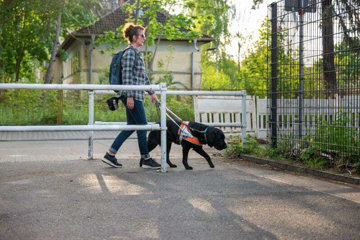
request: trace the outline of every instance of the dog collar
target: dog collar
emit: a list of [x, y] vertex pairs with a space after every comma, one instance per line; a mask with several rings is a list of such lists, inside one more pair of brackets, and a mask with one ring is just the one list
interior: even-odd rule
[[208, 127], [204, 130], [204, 134], [205, 144], [209, 143], [208, 142], [207, 139], [207, 135], [206, 135], [208, 128]]

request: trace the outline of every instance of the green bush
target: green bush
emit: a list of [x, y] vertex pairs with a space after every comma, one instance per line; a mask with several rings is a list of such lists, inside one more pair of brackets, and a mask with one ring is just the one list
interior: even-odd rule
[[57, 113], [57, 92], [53, 91], [36, 90], [34, 91], [20, 89], [18, 90], [7, 90], [2, 96], [3, 100], [0, 104], [0, 125], [31, 125], [48, 124], [52, 124], [56, 123]]
[[[75, 91], [23, 90], [10, 90], [6, 91], [1, 91], [0, 114], [0, 125], [4, 126], [19, 125], [52, 125], [56, 124], [75, 125], [84, 125], [88, 124], [88, 116], [89, 112], [88, 105], [88, 95], [87, 91]], [[95, 95], [94, 108], [94, 117], [95, 121], [112, 122], [126, 122], [126, 114], [125, 107], [119, 101], [119, 109], [113, 112], [109, 110], [105, 100], [115, 95], [110, 93], [107, 95]], [[193, 97], [167, 96], [167, 107], [181, 118], [188, 121], [194, 121]], [[160, 122], [160, 113], [153, 103], [147, 98], [144, 104], [146, 111], [148, 122]]]
[[242, 143], [239, 137], [237, 136], [230, 136], [227, 142], [227, 147], [224, 152], [224, 155], [228, 158], [236, 158], [240, 157], [241, 147], [242, 149]]
[[351, 165], [355, 167], [360, 163], [360, 154], [358, 150], [360, 147], [360, 143], [359, 134], [356, 128], [350, 126], [354, 126], [354, 119], [352, 119], [353, 113], [339, 112], [336, 120], [331, 122], [325, 121], [320, 122], [319, 126], [316, 131], [314, 136], [310, 139], [311, 145], [315, 148], [317, 148], [319, 152], [329, 154], [330, 152], [333, 156], [335, 162], [326, 162], [326, 164], [331, 166], [336, 165], [343, 165], [347, 166]]
[[312, 168], [319, 169], [323, 168], [326, 164], [326, 160], [325, 160], [321, 157], [319, 149], [313, 146], [309, 146], [301, 151], [300, 158], [304, 163], [305, 166], [308, 167]]
[[312, 140], [313, 140], [314, 144], [319, 147], [320, 151], [330, 150], [339, 152], [343, 156], [353, 155], [353, 146], [360, 146], [359, 136], [356, 128], [349, 127], [353, 125], [353, 120], [348, 117], [353, 114], [350, 113], [340, 112], [337, 117], [336, 121], [331, 122], [325, 121], [320, 122], [319, 127], [318, 127]]
[[245, 143], [242, 147], [242, 143], [239, 137], [231, 137], [228, 142], [228, 146], [226, 150], [225, 151], [225, 156], [231, 158], [238, 157], [242, 155], [240, 154], [252, 154], [259, 153], [260, 148], [259, 143], [256, 141], [257, 140], [249, 135], [247, 135], [245, 139]]

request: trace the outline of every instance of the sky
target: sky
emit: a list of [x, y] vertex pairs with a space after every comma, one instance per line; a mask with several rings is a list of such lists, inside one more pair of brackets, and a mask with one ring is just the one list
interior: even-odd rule
[[[256, 9], [252, 9], [253, 4], [253, 0], [230, 0], [231, 4], [235, 5], [236, 11], [236, 17], [230, 26], [230, 32], [235, 35], [238, 31], [246, 38], [251, 35], [252, 40], [246, 42], [245, 46], [242, 46], [240, 56], [241, 60], [245, 58], [245, 53], [247, 52], [247, 48], [251, 46], [252, 43], [258, 39], [259, 35], [258, 31], [265, 17], [267, 16], [268, 12], [267, 6], [275, 0], [264, 0], [262, 4]], [[237, 60], [238, 47], [237, 45], [238, 41], [234, 38], [226, 49], [227, 53], [233, 56], [234, 60]]]

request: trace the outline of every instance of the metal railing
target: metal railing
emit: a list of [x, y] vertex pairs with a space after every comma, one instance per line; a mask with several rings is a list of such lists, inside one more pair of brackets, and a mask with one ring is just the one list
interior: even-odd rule
[[[246, 129], [247, 125], [246, 120], [246, 91], [228, 91], [224, 92], [218, 91], [189, 91], [171, 90], [167, 90], [166, 95], [189, 96], [242, 96], [242, 110], [241, 108], [242, 116], [242, 123], [204, 123], [207, 125], [213, 127], [237, 127], [241, 128], [241, 134], [242, 144], [245, 145]], [[90, 113], [89, 116], [89, 123], [105, 125], [124, 124], [120, 122], [95, 122], [93, 116], [90, 120]], [[94, 94], [109, 94], [114, 93], [111, 91], [99, 90], [94, 92]], [[94, 96], [89, 97], [89, 105], [93, 110], [94, 106]], [[89, 142], [93, 142], [93, 138], [90, 134]], [[92, 158], [92, 156], [89, 155], [89, 158]], [[93, 152], [90, 149], [89, 152]], [[88, 146], [93, 146], [92, 144]], [[154, 92], [158, 93], [157, 91]]]
[[[54, 90], [84, 90], [89, 91], [89, 100], [88, 121], [88, 125], [50, 125], [28, 126], [0, 126], [0, 132], [37, 131], [89, 131], [88, 146], [88, 158], [93, 160], [93, 131], [112, 130], [161, 130], [161, 171], [166, 172], [166, 117], [166, 95], [172, 95], [195, 96], [203, 95], [222, 96], [243, 96], [242, 107], [242, 124], [238, 123], [220, 123], [208, 124], [215, 127], [238, 127], [242, 128], [242, 142], [245, 143], [246, 129], [246, 91], [226, 92], [200, 91], [168, 91], [166, 85], [163, 83], [159, 85], [118, 85], [120, 86], [110, 85], [80, 84], [0, 84], [0, 90], [21, 89]], [[135, 90], [154, 91], [160, 95], [160, 119], [161, 117], [160, 124], [136, 125], [127, 125], [120, 123], [102, 124], [98, 124], [95, 122], [94, 109], [94, 94], [113, 94], [115, 90]]]

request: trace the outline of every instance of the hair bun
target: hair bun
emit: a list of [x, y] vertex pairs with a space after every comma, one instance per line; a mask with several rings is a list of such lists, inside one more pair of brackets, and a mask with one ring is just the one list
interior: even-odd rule
[[140, 30], [144, 30], [144, 28], [142, 26], [136, 25], [132, 23], [126, 23], [123, 28], [122, 33], [123, 31], [123, 37], [129, 41], [127, 42], [131, 43], [133, 40], [133, 36], [138, 34], [139, 29]]

